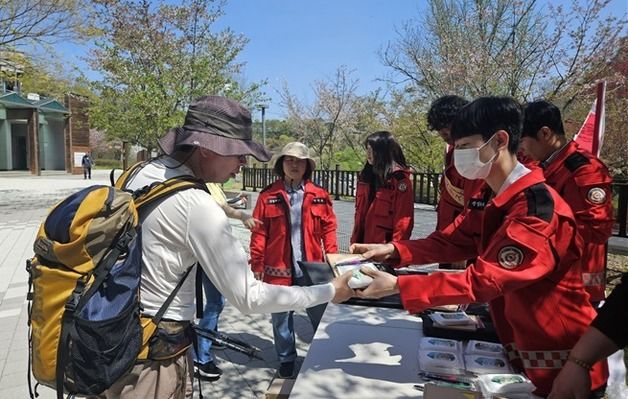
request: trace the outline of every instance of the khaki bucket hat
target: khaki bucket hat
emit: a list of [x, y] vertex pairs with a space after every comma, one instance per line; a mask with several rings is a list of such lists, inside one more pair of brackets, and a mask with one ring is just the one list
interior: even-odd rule
[[285, 145], [280, 152], [277, 157], [274, 164], [275, 166], [282, 162], [284, 156], [292, 156], [299, 159], [307, 159], [313, 172], [316, 168], [316, 162], [310, 154], [308, 147], [304, 144], [299, 142], [292, 142]]

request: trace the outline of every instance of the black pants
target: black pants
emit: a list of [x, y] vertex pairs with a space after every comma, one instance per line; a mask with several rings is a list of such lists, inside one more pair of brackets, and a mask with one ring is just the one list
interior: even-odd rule
[[83, 168], [84, 174], [84, 179], [88, 179], [87, 178], [91, 179], [91, 167], [85, 167]]

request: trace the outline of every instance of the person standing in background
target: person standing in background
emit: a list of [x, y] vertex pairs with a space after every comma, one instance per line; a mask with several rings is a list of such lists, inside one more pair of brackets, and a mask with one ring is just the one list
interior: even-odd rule
[[527, 103], [525, 108], [521, 147], [526, 155], [539, 162], [547, 183], [561, 195], [571, 207], [578, 225], [578, 232], [583, 239], [582, 268], [582, 279], [591, 301], [595, 308], [605, 297], [607, 249], [606, 244], [612, 233], [613, 219], [611, 177], [607, 168], [599, 158], [592, 154], [579, 148], [576, 142], [566, 138], [560, 111], [554, 104], [543, 100]]
[[[274, 165], [274, 171], [279, 179], [261, 191], [252, 216], [262, 221], [263, 225], [253, 228], [250, 244], [251, 268], [256, 278], [275, 285], [300, 286], [306, 285], [303, 273], [297, 261], [323, 262], [327, 253], [336, 253], [338, 249], [336, 233], [337, 223], [331, 199], [327, 191], [311, 182], [311, 177], [316, 165], [306, 146], [298, 142], [285, 144]], [[288, 378], [293, 377], [296, 357], [295, 337], [292, 311], [271, 313], [275, 347], [280, 363], [279, 378]], [[306, 309], [315, 332], [327, 305], [323, 304]]]
[[[439, 187], [439, 200], [437, 206], [437, 214], [436, 231], [442, 231], [455, 220], [458, 215], [462, 214], [468, 200], [479, 192], [483, 184], [482, 179], [469, 180], [460, 175], [454, 165], [454, 147], [451, 132], [452, 122], [462, 107], [468, 103], [467, 99], [454, 95], [445, 95], [433, 101], [427, 115], [428, 128], [437, 132], [446, 144], [447, 148], [445, 155], [443, 173]], [[452, 268], [461, 269], [466, 266], [466, 259], [453, 262], [440, 264], [440, 268]]]
[[395, 240], [410, 239], [414, 222], [414, 192], [410, 178], [411, 173], [399, 144], [391, 133], [386, 131], [379, 131], [369, 135], [364, 144], [366, 151], [367, 160], [363, 169], [360, 173], [356, 195], [354, 226], [350, 243], [385, 243]]
[[86, 153], [82, 158], [81, 163], [83, 168], [84, 178], [85, 179], [91, 179], [91, 170], [94, 163], [89, 153]]

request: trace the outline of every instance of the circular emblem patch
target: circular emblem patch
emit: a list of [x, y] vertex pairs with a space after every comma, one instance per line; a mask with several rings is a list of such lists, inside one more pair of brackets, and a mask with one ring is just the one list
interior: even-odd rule
[[594, 204], [601, 204], [605, 202], [606, 198], [606, 193], [602, 188], [596, 187], [589, 190], [587, 195], [588, 201]]
[[514, 246], [504, 246], [499, 252], [498, 257], [498, 261], [501, 266], [507, 269], [513, 269], [520, 265], [523, 261], [524, 256], [522, 251], [518, 248]]
[[405, 182], [400, 182], [398, 185], [398, 190], [402, 192], [405, 192], [407, 188], [407, 186]]

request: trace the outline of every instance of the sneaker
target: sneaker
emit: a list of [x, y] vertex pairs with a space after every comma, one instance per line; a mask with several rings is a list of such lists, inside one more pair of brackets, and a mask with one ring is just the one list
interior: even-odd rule
[[222, 370], [218, 367], [216, 365], [213, 361], [206, 363], [202, 364], [198, 363], [195, 363], [195, 376], [202, 379], [213, 381], [218, 380], [222, 374]]
[[295, 364], [293, 360], [292, 362], [288, 362], [282, 363], [281, 362], [279, 370], [278, 375], [281, 378], [292, 378], [294, 373], [294, 368]]

